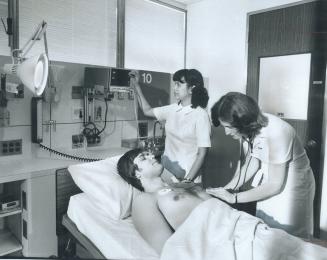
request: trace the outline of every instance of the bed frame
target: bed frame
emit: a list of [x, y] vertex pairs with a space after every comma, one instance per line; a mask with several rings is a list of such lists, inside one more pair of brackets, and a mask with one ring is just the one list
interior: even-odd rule
[[[78, 231], [77, 227], [76, 226], [72, 220], [65, 214], [63, 217], [62, 221], [62, 225], [69, 231], [70, 235], [72, 235], [74, 239], [69, 241], [72, 241], [72, 243], [79, 243], [88, 253], [92, 258], [97, 259], [106, 259], [103, 255], [97, 248], [88, 238]], [[66, 248], [67, 248], [71, 247], [68, 244]]]
[[73, 180], [67, 168], [56, 170], [56, 231], [58, 239], [58, 257], [65, 258], [79, 257], [81, 258], [106, 259], [103, 255], [97, 248], [88, 238], [78, 231], [78, 229], [74, 223], [67, 215], [67, 211], [70, 197], [77, 194], [82, 192], [76, 185]]

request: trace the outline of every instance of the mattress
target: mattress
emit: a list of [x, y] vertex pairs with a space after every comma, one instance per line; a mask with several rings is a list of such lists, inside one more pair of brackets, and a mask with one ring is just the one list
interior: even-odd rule
[[90, 198], [85, 193], [81, 193], [71, 197], [68, 208], [67, 214], [69, 217], [75, 224], [81, 233], [87, 237], [101, 252], [107, 259], [127, 259], [158, 260], [159, 258], [155, 251], [144, 241], [135, 228], [130, 218], [122, 220], [113, 220], [102, 213], [98, 208], [94, 206]]

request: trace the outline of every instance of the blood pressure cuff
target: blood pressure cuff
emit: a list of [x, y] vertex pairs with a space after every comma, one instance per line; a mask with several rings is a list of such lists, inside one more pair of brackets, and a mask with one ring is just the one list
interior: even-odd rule
[[162, 155], [161, 159], [161, 163], [165, 169], [166, 169], [173, 174], [176, 178], [180, 180], [184, 179], [186, 172], [179, 164], [177, 161], [171, 161], [168, 156], [164, 155]]

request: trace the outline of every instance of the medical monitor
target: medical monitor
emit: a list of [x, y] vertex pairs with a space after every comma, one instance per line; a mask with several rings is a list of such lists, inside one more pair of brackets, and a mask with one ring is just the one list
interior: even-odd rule
[[112, 68], [111, 67], [110, 84], [110, 91], [113, 92], [129, 92], [131, 91], [129, 73], [131, 70], [122, 69]]

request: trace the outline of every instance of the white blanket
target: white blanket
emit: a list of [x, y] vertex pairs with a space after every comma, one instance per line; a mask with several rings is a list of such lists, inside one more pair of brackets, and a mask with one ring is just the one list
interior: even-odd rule
[[216, 199], [210, 199], [200, 204], [180, 227], [167, 241], [162, 251], [161, 260], [212, 260], [216, 259], [223, 260], [282, 260], [286, 259], [299, 260], [327, 260], [327, 249], [304, 241], [288, 234], [282, 230], [270, 228], [259, 219], [246, 213], [235, 210], [226, 204]]

